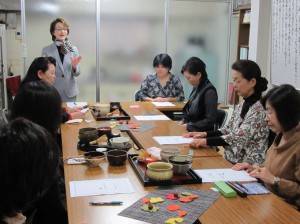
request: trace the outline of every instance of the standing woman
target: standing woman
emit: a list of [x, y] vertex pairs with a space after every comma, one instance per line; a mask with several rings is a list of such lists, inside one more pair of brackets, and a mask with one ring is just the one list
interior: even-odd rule
[[166, 101], [170, 102], [183, 101], [184, 99], [184, 94], [183, 87], [179, 78], [176, 76], [170, 73], [172, 66], [172, 61], [171, 57], [167, 54], [160, 54], [154, 57], [153, 66], [155, 70], [155, 74], [148, 75], [142, 84], [140, 89], [141, 91], [139, 95], [139, 100], [143, 101], [158, 102], [166, 102]]
[[63, 102], [71, 102], [76, 101], [76, 97], [79, 93], [76, 82], [74, 77], [80, 76], [80, 71], [79, 62], [81, 61], [81, 57], [78, 52], [77, 47], [73, 46], [69, 41], [68, 43], [69, 26], [67, 22], [64, 18], [59, 17], [54, 20], [50, 25], [50, 32], [52, 37], [53, 43], [43, 48], [42, 52], [42, 56], [51, 56], [55, 58], [57, 64], [55, 73], [56, 77], [55, 81], [53, 85], [58, 91], [60, 95]]
[[259, 163], [260, 164], [264, 162], [265, 157], [265, 153], [268, 147], [268, 137], [269, 133], [265, 116], [264, 109], [260, 101], [262, 94], [262, 92], [266, 90], [268, 81], [265, 78], [261, 77], [261, 71], [258, 65], [254, 62], [250, 60], [242, 60], [235, 62], [232, 66], [232, 75], [235, 90], [239, 96], [243, 97], [244, 101], [237, 106], [234, 111], [229, 122], [222, 128], [216, 131], [200, 132], [190, 132], [183, 136], [190, 137], [198, 138], [190, 143], [190, 147], [194, 148], [210, 146], [224, 146], [224, 158], [234, 164], [244, 162], [251, 164]]
[[217, 117], [217, 101], [218, 99], [217, 92], [214, 86], [212, 85], [207, 76], [205, 63], [200, 59], [196, 57], [191, 57], [183, 66], [181, 72], [186, 78], [189, 83], [194, 87], [191, 93], [188, 101], [182, 110], [184, 117], [179, 124], [185, 126], [188, 131], [202, 131], [213, 130]]
[[300, 94], [293, 86], [285, 84], [271, 89], [262, 100], [262, 102], [266, 110], [266, 118], [269, 128], [278, 134], [273, 143], [267, 152], [266, 159], [264, 165], [254, 167], [248, 163], [239, 163], [232, 167], [235, 170], [245, 169], [249, 172], [251, 177], [258, 178], [263, 181], [267, 188], [284, 199], [289, 203], [296, 206], [300, 210], [300, 139]]

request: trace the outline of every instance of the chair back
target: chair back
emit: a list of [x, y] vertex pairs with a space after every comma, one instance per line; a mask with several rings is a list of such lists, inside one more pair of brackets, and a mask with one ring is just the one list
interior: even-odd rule
[[3, 109], [2, 112], [2, 119], [5, 124], [9, 123], [9, 122], [11, 118], [11, 111], [7, 109]]
[[219, 108], [217, 110], [217, 119], [214, 129], [217, 130], [220, 128], [221, 128], [225, 125], [227, 117], [228, 116], [227, 111]]
[[134, 101], [137, 102], [135, 101], [140, 101], [139, 95], [141, 91], [141, 89], [139, 89], [135, 91], [134, 96]]

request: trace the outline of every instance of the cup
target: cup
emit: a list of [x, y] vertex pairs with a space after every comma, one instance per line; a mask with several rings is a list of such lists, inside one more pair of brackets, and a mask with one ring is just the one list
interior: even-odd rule
[[92, 141], [97, 139], [98, 137], [98, 133], [96, 128], [86, 127], [88, 128], [81, 128], [79, 131], [79, 136], [78, 136], [81, 142], [84, 143], [88, 143]]
[[171, 156], [180, 155], [181, 151], [181, 149], [177, 147], [162, 147], [161, 149], [160, 156], [162, 161], [169, 162], [169, 157]]
[[101, 116], [107, 116], [108, 113], [110, 113], [110, 104], [97, 104], [93, 105], [93, 108], [98, 112], [99, 112]]
[[127, 144], [128, 144], [130, 139], [127, 137], [114, 137], [116, 138], [112, 138], [109, 140], [112, 147], [119, 149], [123, 149], [126, 148]]

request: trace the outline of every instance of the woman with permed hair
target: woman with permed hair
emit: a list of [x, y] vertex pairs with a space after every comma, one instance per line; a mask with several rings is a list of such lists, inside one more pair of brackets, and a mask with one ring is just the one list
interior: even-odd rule
[[258, 166], [253, 166], [246, 162], [237, 164], [232, 168], [235, 170], [247, 170], [251, 177], [258, 178], [263, 181], [264, 185], [271, 191], [281, 197], [289, 203], [295, 206], [300, 210], [300, 146], [300, 94], [293, 86], [286, 84], [270, 89], [270, 91], [262, 98], [262, 103], [266, 110], [266, 119], [271, 130], [277, 133], [277, 135], [273, 143], [267, 152], [265, 163]]
[[172, 67], [172, 61], [171, 57], [167, 54], [160, 54], [156, 55], [153, 61], [153, 67], [156, 73], [148, 75], [141, 85], [140, 89], [139, 100], [143, 101], [158, 102], [169, 102], [184, 101], [184, 94], [183, 87], [179, 78], [171, 73], [170, 71]]
[[265, 118], [265, 114], [264, 109], [260, 101], [262, 94], [262, 92], [266, 90], [268, 81], [263, 77], [261, 77], [261, 71], [258, 65], [254, 61], [248, 60], [242, 60], [235, 62], [232, 66], [232, 76], [236, 93], [244, 99], [235, 109], [228, 123], [222, 128], [216, 131], [198, 132], [191, 132], [184, 135], [184, 137], [193, 137], [194, 139], [189, 145], [193, 148], [212, 146], [224, 146], [224, 158], [233, 164], [244, 162], [246, 162], [250, 164], [263, 163], [265, 159], [265, 153], [268, 147], [268, 138], [269, 132]]

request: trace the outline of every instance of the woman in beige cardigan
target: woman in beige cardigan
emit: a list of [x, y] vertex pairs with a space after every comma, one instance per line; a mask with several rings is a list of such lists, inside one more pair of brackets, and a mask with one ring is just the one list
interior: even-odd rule
[[266, 119], [271, 130], [277, 133], [277, 135], [273, 143], [267, 152], [266, 159], [263, 166], [253, 166], [247, 163], [239, 163], [232, 167], [235, 170], [240, 170], [244, 169], [248, 171], [250, 176], [262, 180], [268, 189], [299, 209], [300, 207], [300, 127], [299, 123], [300, 119], [300, 94], [295, 88], [290, 85], [281, 85], [270, 90], [262, 100], [262, 103], [266, 110]]

